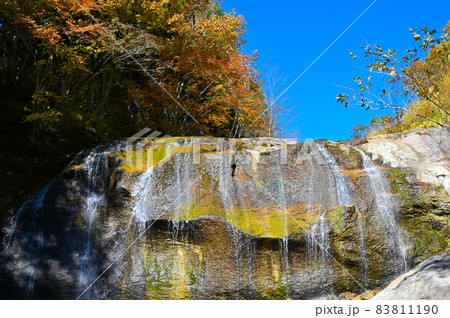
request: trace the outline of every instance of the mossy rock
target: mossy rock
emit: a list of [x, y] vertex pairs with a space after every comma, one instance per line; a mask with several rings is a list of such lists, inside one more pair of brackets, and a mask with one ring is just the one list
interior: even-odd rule
[[285, 210], [277, 208], [259, 208], [255, 207], [249, 208], [245, 208], [233, 207], [225, 210], [218, 204], [211, 204], [212, 202], [207, 199], [202, 202], [196, 202], [192, 203], [188, 206], [182, 208], [173, 215], [173, 219], [180, 220], [193, 220], [201, 216], [215, 216], [225, 219], [230, 224], [246, 233], [255, 237], [270, 238], [281, 238], [286, 237], [294, 233], [308, 233], [312, 224], [317, 221], [317, 214], [311, 213], [311, 209], [306, 208], [306, 205], [292, 206]]
[[327, 212], [327, 218], [331, 219], [332, 228], [334, 233], [339, 235], [346, 231], [349, 225], [350, 225], [356, 221], [358, 217], [354, 206], [338, 206], [331, 209]]

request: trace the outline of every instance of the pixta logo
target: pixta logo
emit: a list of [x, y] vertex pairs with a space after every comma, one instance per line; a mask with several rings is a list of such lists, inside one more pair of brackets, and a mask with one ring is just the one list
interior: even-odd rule
[[162, 142], [166, 139], [173, 138], [169, 135], [165, 135], [157, 130], [152, 132], [150, 128], [145, 128], [140, 131], [126, 140], [126, 162], [130, 164], [134, 163], [136, 169], [142, 170], [147, 163], [153, 163], [153, 149], [148, 149], [148, 151], [144, 151], [148, 143], [153, 142], [156, 138], [160, 137]]

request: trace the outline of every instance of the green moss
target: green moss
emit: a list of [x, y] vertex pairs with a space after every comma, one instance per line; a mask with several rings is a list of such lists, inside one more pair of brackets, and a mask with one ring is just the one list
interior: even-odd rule
[[277, 284], [276, 291], [276, 299], [279, 300], [284, 300], [286, 299], [286, 295], [289, 295], [292, 289], [292, 286], [290, 282], [284, 282], [282, 276], [280, 280]]
[[332, 227], [334, 232], [338, 234], [342, 233], [344, 226], [344, 219], [343, 214], [344, 214], [346, 210], [344, 206], [339, 206], [332, 210], [330, 214]]
[[437, 231], [433, 230], [426, 229], [422, 229], [429, 235], [436, 235]]
[[387, 172], [387, 176], [389, 181], [390, 181], [391, 187], [393, 193], [399, 195], [400, 200], [402, 204], [406, 204], [411, 203], [411, 196], [410, 191], [411, 191], [409, 182], [407, 180], [407, 173], [399, 169], [394, 168], [390, 168]]
[[115, 154], [117, 158], [123, 161], [121, 168], [121, 170], [127, 172], [146, 171], [153, 166], [164, 163], [174, 157], [174, 155], [198, 152], [200, 154], [206, 155], [210, 154], [231, 153], [230, 151], [225, 151], [219, 146], [206, 143], [204, 144], [200, 143], [195, 145], [190, 143], [188, 144], [176, 143], [184, 138], [176, 137], [178, 138], [172, 138], [165, 142], [157, 140], [152, 143], [147, 145], [139, 150], [135, 149], [120, 152], [116, 152]]
[[281, 251], [276, 252], [267, 253], [264, 261], [263, 262], [267, 270], [256, 271], [257, 278], [255, 282], [258, 293], [262, 299], [269, 300], [285, 300], [292, 290], [292, 285], [289, 272], [283, 271], [281, 260]]
[[347, 159], [351, 166], [356, 167], [354, 168], [359, 167], [360, 163], [360, 153], [354, 150], [351, 150], [349, 151], [342, 152], [342, 155]]
[[425, 229], [417, 231], [411, 235], [412, 249], [413, 256], [415, 255], [417, 263], [422, 261], [432, 256], [446, 252], [450, 251], [450, 228], [447, 227], [440, 231]]
[[264, 181], [260, 180], [262, 181], [258, 181], [256, 184], [256, 187], [261, 190], [265, 189], [264, 188]]
[[201, 216], [210, 216], [221, 217], [226, 218], [225, 212], [218, 202], [214, 202], [213, 198], [208, 199], [206, 198], [201, 202], [195, 201], [188, 205], [181, 208], [171, 217], [176, 220], [181, 220], [188, 221], [193, 220]]
[[446, 191], [432, 185], [427, 185], [421, 188], [421, 194], [413, 201], [410, 194], [412, 190], [406, 178], [407, 172], [397, 169], [389, 169], [388, 173], [391, 183], [393, 192], [399, 195], [401, 205], [403, 206], [401, 224], [403, 228], [407, 230], [410, 238], [412, 256], [418, 262], [422, 261], [431, 256], [445, 252], [450, 249], [448, 230], [448, 217], [446, 222], [443, 216], [438, 216], [433, 214], [434, 206], [433, 200], [429, 201], [431, 197], [439, 197], [440, 191]]

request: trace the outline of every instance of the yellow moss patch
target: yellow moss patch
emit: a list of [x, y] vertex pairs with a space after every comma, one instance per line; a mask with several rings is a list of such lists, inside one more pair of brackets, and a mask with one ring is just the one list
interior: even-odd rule
[[306, 204], [290, 207], [287, 211], [276, 208], [241, 208], [235, 207], [225, 210], [218, 204], [203, 201], [194, 203], [181, 209], [173, 218], [180, 220], [193, 220], [201, 216], [214, 216], [224, 218], [233, 226], [253, 236], [269, 238], [278, 238], [285, 237], [293, 233], [306, 232], [310, 231], [310, 225], [314, 223], [317, 219], [317, 212], [313, 209], [307, 208]]
[[79, 165], [77, 165], [71, 166], [69, 170], [79, 170], [83, 169], [84, 166], [81, 164]]
[[121, 169], [126, 172], [135, 172], [139, 171], [144, 172], [154, 166], [162, 164], [166, 162], [178, 154], [189, 153], [196, 153], [206, 155], [211, 154], [234, 153], [229, 151], [221, 151], [220, 147], [215, 145], [198, 143], [194, 144], [178, 144], [177, 141], [189, 138], [177, 137], [167, 139], [158, 139], [152, 143], [147, 144], [146, 146], [140, 149], [131, 149], [126, 151], [120, 152], [116, 154], [119, 159], [123, 161]]
[[161, 164], [167, 161], [177, 154], [193, 152], [193, 145], [184, 145], [180, 146], [172, 143], [170, 144], [154, 144], [139, 150], [133, 149], [121, 152], [117, 154], [119, 159], [124, 160], [121, 169], [126, 172], [146, 171], [153, 166]]

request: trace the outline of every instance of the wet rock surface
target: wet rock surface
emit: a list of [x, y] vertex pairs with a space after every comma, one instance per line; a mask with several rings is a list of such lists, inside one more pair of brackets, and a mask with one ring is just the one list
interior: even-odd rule
[[[345, 143], [323, 142], [294, 143], [278, 139], [230, 140], [207, 138], [174, 138], [150, 141], [142, 148], [129, 148], [122, 142], [81, 154], [53, 183], [19, 210], [6, 232], [0, 267], [0, 297], [7, 299], [220, 299], [311, 299], [348, 292], [357, 293], [384, 286], [410, 266], [445, 249], [448, 243], [448, 198], [444, 184], [424, 183], [414, 166], [378, 169], [363, 153]], [[404, 136], [389, 136], [387, 142], [397, 144]], [[432, 157], [442, 161], [442, 153], [435, 146]], [[419, 140], [410, 137], [409, 144], [420, 144]], [[434, 140], [442, 135], [432, 132]], [[361, 149], [371, 148], [370, 142]], [[373, 149], [385, 149], [378, 145]]]

